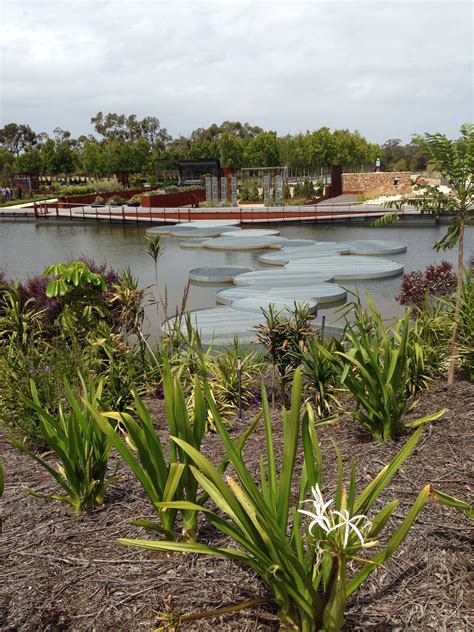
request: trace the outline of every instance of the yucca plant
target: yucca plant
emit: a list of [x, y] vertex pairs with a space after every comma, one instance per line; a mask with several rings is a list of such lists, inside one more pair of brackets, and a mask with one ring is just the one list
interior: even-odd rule
[[263, 357], [250, 350], [243, 349], [237, 338], [233, 340], [233, 344], [217, 354], [210, 356], [208, 363], [208, 370], [209, 382], [212, 386], [217, 404], [228, 405], [234, 410], [238, 405], [239, 399], [239, 375], [238, 370], [239, 358], [241, 369], [240, 375], [241, 395], [244, 406], [251, 395], [256, 379], [261, 376], [268, 364]]
[[[289, 628], [308, 632], [341, 630], [343, 624], [346, 601], [372, 572], [392, 554], [403, 541], [430, 494], [430, 486], [424, 487], [410, 510], [385, 547], [368, 560], [367, 550], [378, 545], [377, 538], [399, 504], [395, 499], [372, 515], [371, 510], [376, 500], [414, 448], [422, 431], [421, 427], [413, 434], [391, 462], [358, 494], [356, 487], [356, 472], [353, 464], [348, 488], [344, 484], [342, 461], [338, 451], [338, 481], [332, 501], [324, 501], [320, 490], [323, 468], [312, 408], [308, 405], [301, 419], [302, 378], [299, 368], [294, 377], [290, 412], [283, 409], [283, 453], [281, 465], [278, 472], [270, 413], [264, 387], [262, 395], [266, 445], [266, 453], [260, 461], [260, 480], [255, 480], [248, 468], [240, 450], [236, 448], [216, 410], [214, 412], [218, 431], [230, 458], [235, 474], [223, 480], [222, 474], [212, 463], [190, 444], [177, 437], [172, 440], [192, 459], [191, 469], [196, 479], [218, 508], [218, 512], [183, 500], [160, 504], [164, 510], [202, 511], [213, 526], [238, 544], [239, 548], [214, 547], [198, 543], [121, 539], [122, 544], [158, 551], [175, 551], [213, 555], [232, 559], [250, 566], [268, 586], [279, 609], [282, 623]], [[471, 512], [469, 505], [450, 497], [436, 499]], [[299, 444], [305, 455], [302, 472], [295, 466]], [[167, 624], [179, 624], [179, 617], [170, 616]], [[303, 523], [303, 515], [309, 515], [311, 522], [307, 528]], [[224, 609], [228, 612], [244, 607], [240, 604]], [[351, 568], [355, 563], [360, 567], [348, 577]], [[298, 501], [297, 507], [292, 506], [295, 489]], [[195, 618], [203, 618], [204, 613], [198, 613]], [[306, 500], [311, 489], [312, 498]], [[258, 598], [250, 603], [262, 602]]]
[[[154, 426], [151, 415], [139, 396], [134, 393], [134, 406], [137, 418], [126, 412], [100, 412], [95, 406], [88, 406], [96, 424], [119, 453], [139, 481], [158, 514], [159, 524], [149, 520], [141, 519], [134, 522], [138, 525], [149, 528], [164, 534], [168, 539], [176, 539], [175, 528], [178, 510], [164, 508], [162, 503], [178, 498], [186, 500], [193, 507], [204, 503], [208, 496], [198, 491], [198, 483], [189, 469], [190, 457], [177, 443], [169, 441], [168, 451]], [[167, 422], [171, 434], [199, 451], [207, 426], [208, 408], [200, 386], [198, 375], [194, 377], [193, 394], [193, 414], [188, 414], [184, 391], [178, 376], [172, 374], [167, 359], [164, 355], [163, 381]], [[197, 530], [197, 514], [195, 508], [185, 508], [182, 512], [182, 536], [188, 540], [194, 540]], [[255, 421], [246, 432], [237, 440], [236, 445], [242, 447], [255, 426]], [[227, 457], [221, 462], [220, 471], [224, 472], [228, 462]]]
[[359, 302], [354, 305], [355, 323], [346, 328], [345, 337], [348, 348], [346, 352], [337, 351], [337, 355], [342, 359], [341, 381], [356, 398], [356, 410], [350, 413], [377, 441], [386, 441], [394, 438], [404, 430], [405, 426], [413, 427], [439, 418], [446, 410], [421, 418], [415, 422], [405, 422], [404, 417], [409, 408], [409, 393], [410, 381], [409, 364], [410, 316], [409, 311], [392, 329], [386, 328], [374, 303], [367, 294], [370, 317], [373, 327], [366, 328], [367, 316]]
[[314, 396], [315, 408], [319, 418], [330, 415], [332, 411], [341, 405], [335, 394], [339, 378], [340, 373], [338, 365], [338, 359], [335, 354], [336, 350], [342, 348], [340, 344], [334, 338], [326, 342], [321, 341], [316, 335], [307, 339], [304, 345], [299, 348], [296, 354], [300, 361], [303, 374], [307, 381], [311, 392]]
[[91, 379], [87, 385], [81, 376], [83, 405], [82, 406], [66, 380], [64, 386], [66, 397], [65, 407], [60, 403], [57, 416], [53, 415], [41, 405], [34, 381], [30, 381], [32, 397], [31, 401], [20, 394], [22, 401], [36, 411], [39, 419], [39, 428], [42, 439], [59, 460], [56, 468], [32, 452], [20, 441], [14, 437], [10, 440], [21, 450], [47, 470], [66, 493], [59, 495], [46, 495], [38, 493], [31, 489], [26, 490], [34, 496], [45, 499], [66, 502], [78, 513], [91, 510], [103, 504], [108, 482], [106, 477], [110, 448], [109, 440], [93, 423], [90, 407], [99, 407], [103, 388], [102, 381], [95, 387]]
[[313, 333], [309, 323], [313, 317], [305, 304], [299, 304], [295, 303], [294, 310], [289, 314], [284, 310], [275, 310], [274, 304], [269, 304], [268, 311], [262, 310], [266, 322], [255, 326], [258, 342], [264, 346], [273, 369], [272, 378], [272, 402], [274, 405], [275, 375], [278, 371], [280, 381], [281, 401], [285, 400], [285, 386], [291, 378], [300, 361], [296, 353]]

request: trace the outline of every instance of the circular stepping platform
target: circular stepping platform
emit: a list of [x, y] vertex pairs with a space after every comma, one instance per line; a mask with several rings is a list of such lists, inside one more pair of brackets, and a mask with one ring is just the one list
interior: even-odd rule
[[[203, 344], [220, 346], [231, 344], [236, 337], [241, 342], [256, 342], [255, 326], [266, 322], [263, 313], [240, 311], [227, 307], [220, 307], [194, 311], [190, 313], [191, 323], [200, 333]], [[340, 337], [343, 331], [342, 327], [336, 327], [326, 324], [325, 331], [326, 337], [333, 335]], [[163, 323], [161, 328], [165, 332], [169, 331], [176, 319], [173, 317]], [[181, 330], [186, 333], [186, 320], [184, 317], [181, 322]], [[317, 321], [313, 321], [312, 326], [316, 331], [321, 326]]]
[[314, 240], [306, 239], [290, 239], [284, 244], [284, 248], [295, 248], [308, 247], [313, 245], [316, 243]]
[[245, 298], [232, 302], [232, 310], [256, 313], [262, 313], [262, 310], [267, 311], [271, 303], [277, 311], [281, 311], [290, 313], [295, 310], [295, 304], [304, 305], [309, 309], [310, 314], [316, 316], [317, 312], [317, 302], [313, 299], [307, 299], [299, 301], [286, 298], [278, 298], [271, 296], [260, 295]]
[[194, 269], [189, 272], [189, 278], [191, 281], [203, 283], [223, 283], [232, 282], [235, 276], [252, 271], [253, 268], [232, 266], [222, 267], [203, 267]]
[[204, 242], [209, 240], [207, 239], [191, 239], [189, 240], [184, 242], [180, 242], [180, 247], [190, 249], [204, 248]]
[[[219, 237], [223, 231], [223, 229], [218, 227], [178, 227], [166, 234], [172, 237], [187, 238], [206, 238]], [[233, 227], [229, 226], [224, 230], [240, 233], [241, 231], [240, 227]]]
[[333, 276], [329, 274], [324, 274], [310, 270], [306, 272], [302, 271], [293, 271], [286, 268], [277, 268], [279, 269], [259, 270], [239, 275], [234, 278], [234, 284], [238, 286], [250, 286], [267, 288], [268, 287], [282, 287], [306, 286], [333, 281]]
[[262, 263], [283, 266], [293, 260], [315, 257], [343, 254], [349, 254], [349, 248], [348, 244], [340, 242], [313, 242], [313, 244], [307, 246], [303, 246], [299, 248], [289, 248], [287, 243], [278, 252], [264, 253], [258, 257]]
[[[249, 342], [255, 340], [256, 334], [253, 328], [258, 324], [265, 322], [265, 318], [262, 313], [239, 311], [234, 310], [229, 307], [222, 307], [192, 311], [190, 314], [192, 326], [199, 332], [203, 343], [208, 344], [230, 344], [236, 336], [241, 342]], [[173, 317], [163, 323], [161, 328], [164, 332], [169, 331], [176, 319]], [[186, 331], [186, 322], [184, 318], [181, 325], [182, 331]]]
[[215, 239], [209, 241], [205, 246], [206, 249], [217, 250], [239, 251], [250, 250], [260, 250], [268, 248], [276, 247], [278, 248], [287, 241], [285, 238], [276, 236], [258, 237], [245, 237], [241, 234], [246, 231], [242, 231], [235, 237], [222, 237]]
[[234, 302], [246, 298], [256, 298], [261, 297], [270, 302], [283, 299], [300, 302], [315, 300], [319, 305], [339, 303], [346, 300], [347, 296], [347, 292], [342, 288], [331, 283], [322, 283], [311, 286], [289, 287], [284, 288], [276, 287], [235, 286], [223, 289], [216, 293], [216, 301], [220, 304], [234, 305]]
[[296, 271], [314, 272], [332, 275], [335, 281], [358, 280], [365, 280], [395, 276], [403, 273], [404, 267], [402, 264], [390, 260], [368, 257], [347, 255], [343, 256], [316, 257], [309, 259], [304, 259], [292, 261], [286, 265], [286, 269]]
[[347, 242], [350, 249], [350, 254], [355, 255], [366, 255], [370, 256], [383, 255], [399, 254], [407, 251], [407, 245], [400, 242], [385, 240], [356, 240]]
[[177, 237], [218, 237], [224, 232], [241, 232], [241, 227], [231, 224], [217, 224], [215, 225], [211, 223], [202, 225], [199, 224], [201, 223], [187, 222], [178, 224], [152, 227], [146, 230], [146, 234], [150, 236], [157, 235], [163, 235]]
[[187, 222], [181, 222], [177, 224], [168, 224], [164, 226], [157, 226], [146, 229], [146, 234], [152, 235], [159, 234], [167, 235], [174, 231], [179, 230], [210, 228], [214, 228], [223, 229], [218, 233], [226, 231], [230, 232], [233, 226], [239, 227], [240, 222], [239, 220], [195, 220]]
[[[280, 231], [276, 229], [245, 229], [238, 233], [239, 237], [244, 237], [246, 238], [255, 237], [280, 236]], [[223, 232], [221, 237], [235, 237], [237, 233], [233, 232]]]

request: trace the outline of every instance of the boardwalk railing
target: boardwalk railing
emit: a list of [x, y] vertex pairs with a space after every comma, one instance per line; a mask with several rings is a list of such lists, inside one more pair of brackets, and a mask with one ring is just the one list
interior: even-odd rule
[[[37, 203], [28, 208], [0, 211], [0, 218], [57, 219], [83, 221], [102, 221], [129, 223], [148, 223], [187, 222], [193, 220], [238, 220], [243, 223], [297, 222], [336, 219], [347, 220], [379, 217], [387, 212], [385, 208], [368, 204], [340, 203], [325, 203], [313, 206], [285, 206], [275, 207], [253, 206], [202, 208], [181, 207], [171, 208], [150, 208], [106, 205], [96, 207], [80, 204]], [[402, 214], [413, 214], [413, 209], [402, 209]]]

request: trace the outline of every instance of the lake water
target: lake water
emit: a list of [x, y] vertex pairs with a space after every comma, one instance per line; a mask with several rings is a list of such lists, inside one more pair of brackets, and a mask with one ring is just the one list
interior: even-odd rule
[[[145, 227], [133, 225], [46, 223], [32, 222], [0, 222], [0, 269], [4, 270], [9, 278], [25, 279], [28, 275], [41, 271], [49, 264], [84, 254], [100, 262], [105, 261], [117, 270], [129, 266], [134, 275], [138, 276], [142, 286], [152, 286], [155, 278], [154, 263], [145, 250]], [[359, 239], [382, 239], [400, 241], [408, 245], [407, 253], [386, 257], [404, 264], [406, 272], [424, 268], [429, 264], [446, 259], [456, 265], [457, 250], [437, 253], [432, 245], [446, 233], [446, 226], [429, 227], [423, 226], [372, 228], [367, 224], [301, 224], [278, 226], [282, 236], [290, 238], [304, 238], [322, 241], [339, 241]], [[181, 248], [177, 238], [162, 237], [164, 252], [158, 263], [160, 291], [167, 285], [170, 314], [174, 312], [174, 306], [180, 304], [183, 292], [188, 280], [189, 269], [204, 266], [234, 265], [265, 269], [269, 268], [258, 261], [258, 252], [224, 252]], [[387, 317], [403, 313], [403, 308], [394, 300], [400, 288], [401, 276], [392, 278], [344, 284], [349, 289], [370, 292], [382, 314]], [[193, 309], [214, 306], [216, 291], [225, 285], [190, 285], [188, 307]], [[466, 228], [466, 261], [474, 252], [474, 226]], [[151, 330], [156, 331], [158, 317], [154, 309], [148, 309], [147, 313], [151, 322]], [[319, 312], [327, 315], [329, 321], [335, 320], [334, 309]]]

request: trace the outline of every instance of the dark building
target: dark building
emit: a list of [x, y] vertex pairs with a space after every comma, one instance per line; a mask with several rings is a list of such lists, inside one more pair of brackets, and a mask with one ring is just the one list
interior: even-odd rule
[[179, 182], [178, 186], [200, 185], [203, 176], [213, 176], [218, 177], [221, 175], [221, 171], [219, 161], [210, 159], [208, 160], [190, 160], [178, 161]]

